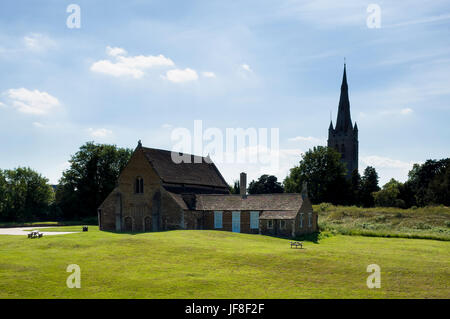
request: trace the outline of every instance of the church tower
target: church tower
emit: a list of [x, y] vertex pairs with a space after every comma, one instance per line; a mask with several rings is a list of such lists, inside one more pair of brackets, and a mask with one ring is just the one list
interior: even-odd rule
[[344, 68], [338, 111], [336, 125], [334, 128], [331, 120], [328, 135], [328, 147], [332, 147], [341, 153], [341, 160], [346, 164], [347, 172], [347, 178], [351, 177], [353, 170], [358, 169], [358, 130], [356, 121], [354, 127], [352, 123], [350, 111], [350, 104], [348, 94], [348, 87], [346, 73], [346, 66], [344, 62]]

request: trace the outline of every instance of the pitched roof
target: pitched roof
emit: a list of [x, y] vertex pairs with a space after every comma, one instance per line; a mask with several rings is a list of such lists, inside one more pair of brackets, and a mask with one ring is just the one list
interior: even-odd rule
[[183, 199], [182, 195], [174, 193], [167, 191], [168, 195], [174, 199], [174, 200], [182, 209], [187, 210], [189, 209], [186, 203]]
[[162, 180], [167, 183], [189, 184], [210, 186], [228, 188], [228, 185], [214, 164], [209, 160], [203, 157], [189, 154], [183, 154], [192, 160], [188, 162], [175, 163], [172, 159], [172, 153], [178, 155], [179, 153], [170, 151], [143, 147], [141, 148], [145, 156]]
[[290, 194], [283, 193], [279, 194], [268, 194], [248, 195], [245, 199], [240, 196], [242, 195], [234, 195], [200, 194], [195, 195], [197, 199], [196, 206], [196, 210], [244, 210], [267, 211], [293, 211], [297, 212], [300, 208], [303, 202], [301, 194]]
[[293, 211], [292, 210], [288, 211], [265, 211], [260, 214], [259, 219], [295, 219], [297, 215], [297, 211]]

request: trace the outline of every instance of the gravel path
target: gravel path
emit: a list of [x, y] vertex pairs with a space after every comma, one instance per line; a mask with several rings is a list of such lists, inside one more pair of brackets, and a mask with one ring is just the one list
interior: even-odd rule
[[[0, 228], [0, 235], [21, 235], [26, 236], [30, 230], [38, 229], [51, 228], [53, 228], [50, 226], [48, 227], [27, 227], [7, 228]], [[60, 235], [76, 233], [78, 232], [47, 232], [43, 231], [44, 236], [51, 235]]]

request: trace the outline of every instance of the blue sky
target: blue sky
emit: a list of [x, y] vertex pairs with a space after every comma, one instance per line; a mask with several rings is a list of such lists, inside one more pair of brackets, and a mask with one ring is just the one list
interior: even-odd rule
[[[289, 168], [298, 163], [301, 153], [315, 145], [325, 145], [331, 110], [335, 122], [345, 56], [352, 116], [359, 126], [360, 172], [369, 164], [379, 171], [381, 186], [392, 177], [404, 181], [413, 163], [449, 156], [450, 119], [450, 5], [448, 1], [327, 1], [91, 1], [16, 1], [0, 2], [0, 168], [31, 166], [56, 184], [69, 159], [85, 141], [116, 144], [122, 147], [134, 148], [140, 138], [147, 147], [172, 149], [171, 130], [177, 127], [193, 128], [194, 120], [202, 120], [204, 128], [279, 128], [280, 166], [274, 173], [283, 180]], [[219, 168], [230, 183], [239, 176], [239, 171], [248, 171], [250, 181], [265, 171], [256, 165], [234, 165], [217, 163]], [[66, 7], [73, 2], [81, 7], [81, 28], [68, 29]], [[369, 3], [378, 4], [381, 10], [381, 28], [368, 28], [366, 23]]]

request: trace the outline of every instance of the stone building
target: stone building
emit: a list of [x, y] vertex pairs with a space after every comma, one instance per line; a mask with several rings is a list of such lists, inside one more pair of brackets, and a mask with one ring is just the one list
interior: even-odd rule
[[177, 164], [172, 159], [170, 151], [142, 147], [139, 143], [126, 166], [120, 174], [116, 188], [112, 191], [98, 209], [98, 217], [101, 230], [123, 232], [142, 232], [181, 229], [206, 229], [250, 233], [256, 233], [288, 237], [292, 237], [317, 231], [317, 215], [313, 210], [305, 189], [302, 194], [272, 194], [246, 195], [246, 174], [241, 172], [241, 195], [230, 195], [226, 182], [212, 161], [208, 158], [184, 154], [190, 161]]
[[350, 104], [348, 94], [348, 87], [346, 73], [346, 66], [344, 63], [344, 70], [341, 89], [336, 125], [334, 128], [331, 120], [328, 133], [328, 147], [332, 147], [341, 153], [341, 160], [345, 163], [347, 170], [347, 178], [350, 178], [354, 170], [358, 170], [358, 128], [356, 122], [353, 127], [350, 111]]

